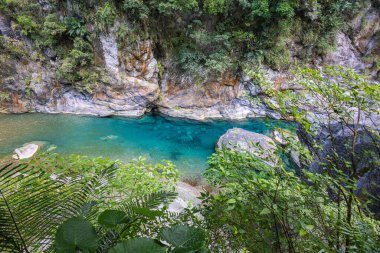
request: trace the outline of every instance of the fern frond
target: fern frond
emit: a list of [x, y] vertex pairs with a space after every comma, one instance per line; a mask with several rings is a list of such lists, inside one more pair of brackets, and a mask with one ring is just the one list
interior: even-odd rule
[[[97, 193], [107, 185], [110, 176], [115, 170], [114, 166], [109, 167], [94, 177], [90, 180], [84, 180], [80, 177], [72, 178], [64, 174], [54, 177], [43, 168], [38, 165], [29, 163], [9, 162], [0, 166], [0, 252], [32, 252], [49, 249], [53, 241], [53, 237], [58, 226], [65, 220], [71, 217], [76, 216], [82, 211], [84, 205], [95, 198]], [[94, 216], [93, 212], [88, 214]]]
[[139, 198], [136, 198], [123, 205], [123, 209], [128, 213], [129, 212], [133, 212], [134, 207], [135, 208], [142, 208], [153, 209], [157, 208], [161, 205], [166, 205], [173, 201], [177, 196], [177, 193], [173, 192], [159, 191], [160, 192], [156, 192], [149, 194], [145, 195]]

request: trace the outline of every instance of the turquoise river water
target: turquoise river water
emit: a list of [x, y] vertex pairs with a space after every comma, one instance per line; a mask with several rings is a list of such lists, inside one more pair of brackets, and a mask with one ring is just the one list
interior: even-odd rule
[[11, 154], [14, 149], [25, 143], [35, 141], [43, 141], [56, 147], [55, 152], [65, 154], [77, 153], [93, 157], [101, 156], [124, 161], [128, 161], [139, 156], [145, 156], [149, 162], [158, 162], [164, 160], [172, 160], [179, 170], [185, 173], [199, 173], [207, 167], [207, 159], [214, 152], [217, 139], [230, 128], [238, 127], [259, 133], [269, 134], [274, 127], [286, 127], [287, 124], [281, 121], [259, 119], [240, 121], [218, 121], [200, 122], [181, 119], [168, 118], [157, 115], [148, 115], [141, 118], [102, 118], [85, 116], [37, 114], [5, 115], [0, 115], [0, 157]]

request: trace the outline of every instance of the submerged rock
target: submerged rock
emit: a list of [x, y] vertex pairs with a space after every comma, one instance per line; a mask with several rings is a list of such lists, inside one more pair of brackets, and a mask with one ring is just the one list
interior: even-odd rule
[[217, 147], [220, 148], [224, 147], [240, 152], [247, 152], [256, 156], [262, 159], [263, 161], [272, 166], [276, 165], [278, 163], [279, 159], [275, 152], [277, 148], [273, 141], [270, 137], [238, 128], [234, 128], [229, 130], [222, 136], [220, 138], [217, 143]]
[[109, 136], [104, 136], [100, 138], [102, 141], [109, 141], [118, 139], [118, 136], [114, 135], [107, 135]]

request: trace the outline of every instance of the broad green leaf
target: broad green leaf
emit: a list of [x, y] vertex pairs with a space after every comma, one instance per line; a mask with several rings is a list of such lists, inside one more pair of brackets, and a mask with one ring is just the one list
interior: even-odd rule
[[166, 252], [166, 248], [160, 245], [153, 240], [148, 238], [136, 238], [123, 242], [119, 243], [114, 247], [110, 249], [108, 253], [162, 253]]
[[199, 250], [192, 250], [187, 248], [183, 248], [179, 247], [180, 248], [175, 248], [170, 252], [173, 253], [208, 253], [209, 251], [205, 248], [203, 248]]
[[107, 210], [105, 211], [99, 215], [98, 220], [99, 224], [103, 225], [103, 226], [111, 228], [123, 223], [127, 223], [129, 220], [126, 213], [122, 211], [116, 210]]
[[315, 227], [312, 225], [305, 225], [305, 229], [310, 230], [311, 230]]
[[137, 214], [143, 215], [144, 216], [148, 218], [154, 218], [158, 216], [160, 216], [164, 213], [161, 211], [155, 210], [151, 210], [147, 208], [133, 208], [133, 211]]
[[307, 231], [303, 229], [302, 228], [299, 232], [299, 234], [301, 237], [306, 235], [307, 233]]
[[260, 213], [260, 215], [265, 215], [270, 213], [270, 210], [268, 208], [264, 208]]
[[233, 204], [236, 203], [236, 199], [230, 199], [226, 202], [229, 204]]
[[175, 247], [185, 249], [189, 252], [200, 249], [204, 246], [205, 238], [205, 234], [203, 230], [199, 228], [192, 227], [184, 225], [177, 225], [170, 228], [166, 228], [161, 231], [160, 235], [162, 240], [163, 240]]
[[96, 250], [98, 242], [98, 238], [96, 232], [94, 228], [88, 221], [81, 217], [76, 217], [70, 219], [66, 221], [58, 228], [55, 239], [55, 245], [57, 253], [66, 253], [75, 252], [76, 248], [80, 249], [84, 251], [92, 252]]
[[234, 209], [235, 209], [235, 205], [229, 205], [226, 209], [226, 211], [230, 211]]

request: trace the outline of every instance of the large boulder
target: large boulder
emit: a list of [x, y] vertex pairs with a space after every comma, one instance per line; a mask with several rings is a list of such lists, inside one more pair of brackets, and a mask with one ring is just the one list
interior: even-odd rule
[[228, 130], [225, 134], [221, 136], [217, 143], [217, 148], [225, 147], [239, 152], [247, 152], [256, 156], [260, 158], [269, 165], [274, 166], [279, 162], [279, 157], [275, 154], [277, 149], [275, 144], [273, 140], [269, 137], [265, 135], [252, 132], [239, 128], [234, 128]]

